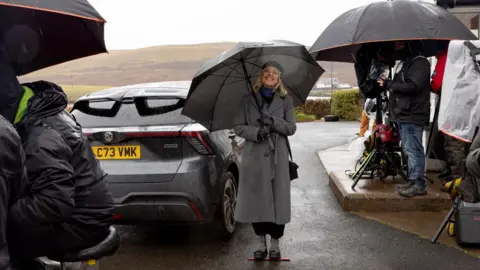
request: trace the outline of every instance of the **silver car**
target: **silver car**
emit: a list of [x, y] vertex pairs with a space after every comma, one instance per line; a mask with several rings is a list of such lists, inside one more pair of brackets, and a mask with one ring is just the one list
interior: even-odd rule
[[209, 132], [201, 125], [181, 114], [182, 108], [190, 85], [189, 81], [150, 83], [119, 87], [95, 92], [80, 98], [74, 105], [71, 112], [82, 127], [84, 132], [89, 138], [94, 152], [106, 172], [109, 188], [114, 197], [116, 206], [115, 219], [118, 224], [131, 224], [145, 222], [158, 222], [170, 224], [214, 224], [223, 238], [229, 239], [235, 231], [234, 213], [239, 175], [239, 163], [243, 140], [235, 136], [231, 130]]

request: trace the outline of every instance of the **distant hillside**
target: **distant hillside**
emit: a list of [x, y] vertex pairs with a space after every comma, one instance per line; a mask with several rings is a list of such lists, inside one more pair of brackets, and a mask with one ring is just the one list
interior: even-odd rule
[[[72, 61], [29, 74], [20, 78], [22, 82], [37, 80], [41, 79], [53, 81], [60, 84], [77, 85], [105, 85], [118, 86], [138, 83], [171, 80], [190, 80], [204, 61], [232, 47], [234, 43], [207, 43], [205, 44], [162, 46], [130, 50], [120, 50], [112, 51], [108, 54], [102, 54]], [[349, 84], [356, 85], [356, 81], [352, 64], [340, 63], [334, 63], [334, 76]], [[322, 77], [329, 76], [330, 63], [321, 63], [322, 67], [327, 71]]]

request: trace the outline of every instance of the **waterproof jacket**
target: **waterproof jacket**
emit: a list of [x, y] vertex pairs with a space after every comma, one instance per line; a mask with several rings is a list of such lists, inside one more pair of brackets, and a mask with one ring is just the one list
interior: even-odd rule
[[392, 121], [403, 123], [411, 123], [425, 126], [429, 124], [430, 118], [430, 63], [424, 56], [416, 56], [411, 58], [407, 58], [402, 64], [401, 68], [395, 72], [393, 80], [386, 80], [385, 87], [390, 90], [389, 104], [390, 116]]
[[29, 186], [27, 194], [19, 199], [10, 209], [9, 216], [15, 228], [23, 229], [43, 225], [53, 225], [64, 226], [68, 230], [81, 235], [107, 230], [113, 220], [113, 201], [111, 193], [107, 189], [105, 175], [94, 155], [88, 140], [71, 114], [65, 111], [67, 104], [66, 96], [60, 87], [44, 80], [23, 85], [31, 89], [34, 94], [28, 101], [28, 107], [20, 122], [16, 124], [26, 155], [26, 167], [28, 172]]
[[22, 194], [25, 190], [26, 184], [26, 171], [24, 165], [25, 156], [20, 139], [20, 138], [12, 125], [2, 116], [0, 116], [0, 202], [0, 269], [11, 269], [9, 252], [8, 252], [6, 235], [7, 237], [7, 210]]
[[447, 57], [447, 51], [441, 51], [436, 55], [437, 61], [434, 71], [432, 75], [431, 86], [432, 90], [436, 93], [439, 94], [441, 90], [443, 80]]

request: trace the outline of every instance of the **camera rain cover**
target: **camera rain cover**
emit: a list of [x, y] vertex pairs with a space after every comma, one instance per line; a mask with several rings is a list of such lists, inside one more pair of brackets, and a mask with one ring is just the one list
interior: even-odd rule
[[369, 75], [369, 79], [374, 80], [376, 80], [380, 78], [387, 79], [389, 75], [390, 70], [389, 66], [385, 64], [375, 60], [372, 60], [372, 62]]
[[[446, 134], [468, 142], [472, 141], [476, 127], [480, 125], [480, 73], [479, 64], [476, 60], [478, 55], [471, 55], [471, 50], [460, 40], [450, 41], [441, 92], [441, 100], [438, 119], [438, 128]], [[475, 47], [480, 48], [480, 41], [470, 41]]]

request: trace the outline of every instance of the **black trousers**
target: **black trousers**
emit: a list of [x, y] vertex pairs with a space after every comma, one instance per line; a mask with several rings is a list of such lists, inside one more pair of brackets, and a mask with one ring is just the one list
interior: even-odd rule
[[63, 223], [62, 224], [47, 226], [38, 226], [34, 228], [17, 230], [16, 228], [9, 228], [8, 236], [9, 240], [8, 244], [12, 262], [15, 270], [41, 270], [46, 269], [34, 259], [38, 257], [46, 256], [53, 260], [58, 256], [70, 251], [77, 251], [94, 246], [106, 238], [109, 232], [108, 229], [89, 230], [80, 228]]
[[465, 160], [469, 152], [470, 144], [459, 140], [449, 136], [445, 135], [445, 151], [447, 155], [446, 163], [450, 167], [451, 171], [451, 175], [455, 178], [459, 177], [463, 177], [465, 173]]
[[278, 239], [282, 237], [284, 233], [285, 225], [281, 225], [273, 223], [262, 222], [260, 223], [252, 223], [252, 226], [254, 230], [256, 235], [269, 235], [273, 238]]

